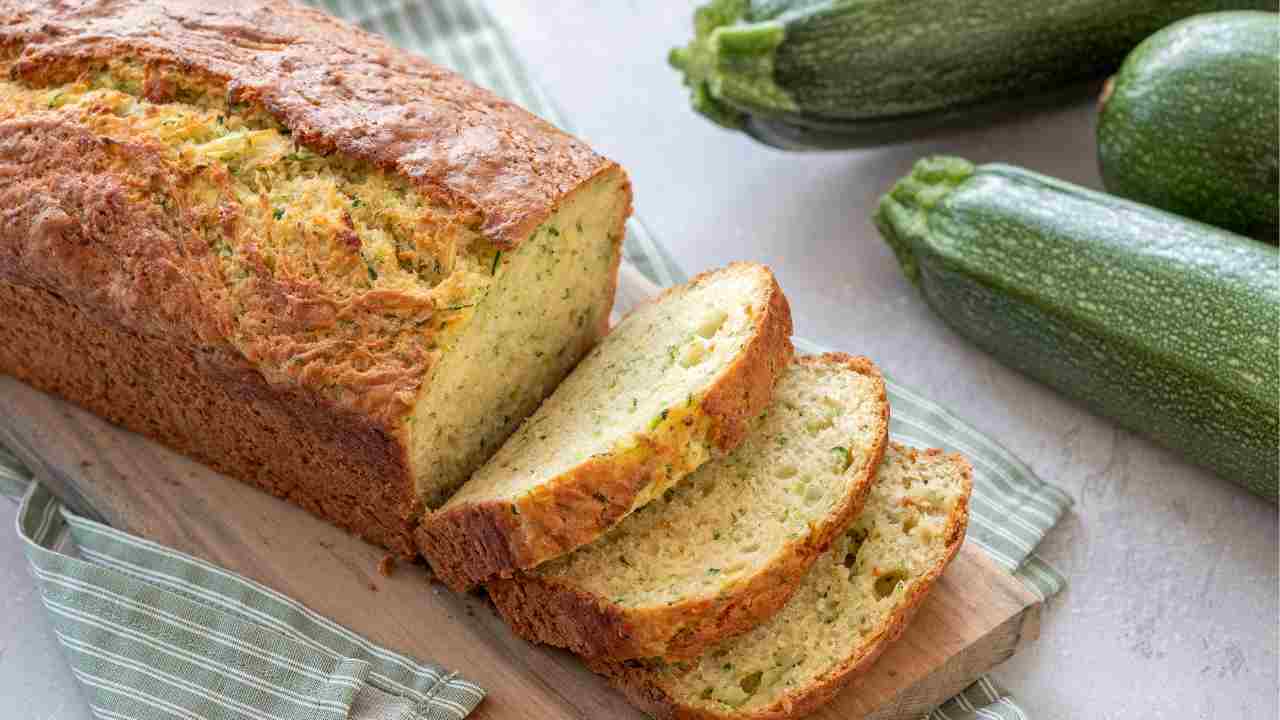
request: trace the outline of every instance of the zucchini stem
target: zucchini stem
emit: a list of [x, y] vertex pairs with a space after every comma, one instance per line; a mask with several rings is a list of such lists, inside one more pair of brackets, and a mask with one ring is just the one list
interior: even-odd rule
[[927, 213], [974, 173], [975, 165], [959, 157], [935, 156], [918, 160], [909, 175], [898, 181], [879, 203], [873, 220], [882, 236], [892, 249], [908, 280], [918, 285], [920, 272], [912, 245], [927, 233]]
[[786, 33], [783, 24], [777, 21], [750, 22], [748, 3], [743, 0], [714, 0], [695, 12], [695, 37], [686, 47], [672, 49], [668, 56], [669, 63], [684, 74], [684, 84], [690, 88], [691, 102], [694, 109], [718, 124], [733, 129], [741, 129], [748, 114], [774, 115], [799, 110], [791, 96], [777, 84], [774, 78], [775, 51], [784, 42]]

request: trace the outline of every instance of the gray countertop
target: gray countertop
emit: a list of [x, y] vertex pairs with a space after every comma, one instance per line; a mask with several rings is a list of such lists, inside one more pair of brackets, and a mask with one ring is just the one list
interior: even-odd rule
[[[499, 0], [493, 5], [545, 88], [593, 145], [628, 168], [635, 185], [637, 212], [689, 272], [745, 258], [771, 264], [791, 301], [799, 335], [875, 359], [892, 377], [952, 409], [1002, 442], [1042, 476], [1067, 490], [1077, 505], [1041, 547], [1041, 554], [1069, 577], [1070, 585], [1047, 609], [1040, 641], [996, 671], [1034, 720], [1077, 718], [1276, 718], [1280, 713], [1277, 690], [1278, 642], [1277, 509], [1096, 416], [994, 361], [959, 338], [935, 317], [906, 282], [867, 218], [876, 198], [921, 155], [947, 151], [981, 162], [1000, 159], [1096, 188], [1092, 106], [1088, 101], [1014, 122], [891, 148], [826, 154], [785, 154], [716, 128], [691, 112], [678, 76], [665, 65], [666, 49], [688, 37], [692, 4]], [[0, 713], [6, 717], [65, 720], [88, 717], [43, 617], [15, 536], [6, 529], [0, 542]], [[12, 528], [14, 507], [0, 501], [0, 527]]]

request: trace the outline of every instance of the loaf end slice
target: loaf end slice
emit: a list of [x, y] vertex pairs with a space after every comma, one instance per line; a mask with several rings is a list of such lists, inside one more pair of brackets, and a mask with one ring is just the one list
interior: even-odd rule
[[496, 454], [440, 510], [426, 517], [418, 532], [420, 546], [440, 579], [460, 591], [492, 577], [535, 566], [593, 541], [627, 515], [651, 501], [715, 455], [730, 451], [742, 441], [750, 421], [769, 403], [776, 378], [792, 358], [790, 309], [770, 270], [760, 265], [740, 263], [696, 277], [632, 312], [584, 360]]
[[783, 607], [809, 568], [861, 508], [885, 451], [889, 413], [884, 381], [876, 366], [865, 358], [832, 354], [797, 359], [779, 379], [771, 405], [756, 419], [745, 441], [729, 455], [709, 462], [661, 498], [630, 515], [600, 539], [572, 553], [510, 578], [489, 582], [488, 591], [504, 618], [525, 638], [568, 648], [584, 656], [616, 660], [649, 657], [686, 657], [700, 654], [707, 646], [758, 625]]
[[964, 540], [973, 472], [964, 457], [935, 450], [920, 451], [891, 443], [861, 514], [825, 555], [816, 562], [789, 603], [767, 623], [718, 645], [692, 661], [660, 663], [594, 663], [634, 704], [658, 718], [736, 720], [799, 718], [822, 706], [865, 671], [902, 632]]

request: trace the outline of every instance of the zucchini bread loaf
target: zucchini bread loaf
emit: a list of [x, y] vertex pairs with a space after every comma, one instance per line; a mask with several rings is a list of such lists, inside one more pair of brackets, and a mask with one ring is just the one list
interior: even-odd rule
[[283, 497], [402, 555], [415, 555], [414, 530], [423, 512], [443, 503], [553, 389], [603, 334], [612, 303], [630, 190], [624, 171], [572, 137], [456, 75], [336, 19], [280, 0], [64, 2], [0, 0], [0, 372], [8, 373]]

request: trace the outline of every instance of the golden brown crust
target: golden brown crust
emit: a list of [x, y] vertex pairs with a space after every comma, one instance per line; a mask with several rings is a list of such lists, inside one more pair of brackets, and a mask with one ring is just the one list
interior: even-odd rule
[[[637, 449], [587, 459], [573, 469], [512, 501], [493, 500], [463, 504], [427, 515], [417, 533], [419, 547], [439, 578], [451, 588], [461, 592], [497, 576], [510, 577], [513, 573], [567, 553], [595, 539], [632, 510], [641, 493], [667, 474], [669, 467], [688, 471], [690, 442], [708, 438], [724, 452], [742, 440], [744, 419], [760, 413], [771, 399], [774, 382], [792, 356], [790, 307], [770, 272], [771, 284], [765, 306], [757, 319], [751, 340], [706, 394], [713, 401], [700, 403], [682, 422], [663, 423], [663, 432], [640, 436]], [[735, 263], [717, 272], [740, 270], [750, 264]], [[712, 273], [702, 273], [689, 283], [702, 281]], [[666, 293], [651, 302], [661, 302]]]
[[[828, 702], [843, 689], [855, 683], [874, 663], [889, 645], [900, 637], [942, 573], [957, 554], [966, 534], [969, 513], [968, 508], [972, 485], [972, 468], [968, 460], [956, 452], [948, 456], [963, 466], [964, 492], [953, 511], [946, 527], [947, 549], [944, 559], [924, 578], [916, 584], [911, 595], [896, 611], [885, 629], [862, 655], [851, 658], [816, 680], [809, 688], [795, 690], [770, 707], [744, 717], [753, 720], [787, 720], [804, 717]], [[929, 457], [946, 455], [940, 449], [914, 450], [898, 445], [899, 450], [906, 450], [914, 458], [917, 454]]]
[[[239, 323], [257, 323], [261, 341], [276, 340], [276, 352], [306, 350], [292, 340], [287, 328], [311, 312], [302, 301], [307, 291], [264, 276], [243, 304], [233, 303], [222, 271], [206, 241], [185, 227], [186, 216], [166, 212], [161, 202], [133, 200], [139, 189], [161, 188], [168, 199], [180, 197], [185, 179], [149, 144], [108, 141], [62, 117], [51, 115], [0, 119], [0, 213], [0, 287], [23, 300], [24, 309], [45, 308], [44, 314], [25, 315], [17, 309], [0, 314], [0, 332], [41, 343], [77, 326], [58, 346], [24, 355], [13, 349], [28, 344], [17, 339], [9, 343], [0, 370], [46, 389], [283, 497], [406, 556], [415, 554], [409, 520], [418, 513], [400, 427], [393, 409], [406, 407], [427, 359], [422, 355], [406, 356], [399, 367], [373, 365], [342, 399], [311, 392], [310, 384], [337, 386], [359, 352], [324, 363], [299, 365], [309, 377], [282, 383], [263, 373], [265, 360], [252, 343], [238, 347], [231, 339]], [[151, 401], [166, 397], [207, 414], [193, 424], [183, 408], [166, 410]], [[92, 364], [82, 346], [96, 336], [115, 338]], [[50, 353], [75, 356], [58, 365], [40, 362]], [[134, 386], [157, 386], [148, 398], [136, 397]], [[166, 387], [180, 376], [186, 391]], [[345, 444], [351, 445], [351, 461], [340, 458]], [[274, 442], [283, 448], [278, 457], [271, 452]]]
[[418, 545], [439, 579], [455, 591], [465, 591], [494, 575], [532, 566], [589, 542], [624, 516], [631, 505], [623, 505], [623, 498], [636, 498], [665, 463], [662, 455], [634, 452], [620, 457], [591, 458], [555, 480], [513, 502], [491, 500], [433, 513], [424, 519], [417, 533]]
[[[780, 373], [793, 358], [794, 350], [790, 338], [794, 330], [788, 300], [770, 271], [770, 286], [764, 312], [756, 318], [753, 339], [701, 401], [701, 408], [716, 421], [710, 439], [722, 452], [737, 447], [745, 436], [751, 420], [766, 408], [771, 400], [773, 386]], [[720, 271], [707, 271], [694, 277], [689, 283], [695, 284], [717, 272], [731, 272], [752, 267], [753, 263], [735, 262]]]
[[[889, 645], [900, 637], [939, 577], [950, 563], [963, 543], [968, 521], [968, 506], [972, 485], [972, 469], [967, 459], [957, 453], [949, 456], [963, 465], [965, 491], [950, 516], [947, 526], [948, 545], [945, 559], [916, 584], [912, 593], [896, 610], [884, 629], [861, 654], [850, 658], [805, 687], [795, 689], [768, 707], [749, 712], [725, 714], [683, 704], [668, 694], [641, 663], [587, 663], [593, 670], [604, 675], [636, 706], [658, 720], [794, 720], [807, 716], [834, 698], [840, 691], [853, 684], [869, 669]], [[943, 451], [936, 449], [920, 451], [893, 444], [914, 458], [917, 454], [929, 457], [944, 455]]]
[[19, 53], [11, 74], [21, 82], [37, 86], [66, 82], [96, 63], [125, 57], [227, 85], [228, 101], [261, 106], [292, 132], [298, 142], [324, 155], [335, 151], [405, 177], [428, 196], [449, 208], [463, 224], [476, 223], [484, 235], [500, 247], [512, 247], [548, 217], [560, 197], [612, 165], [578, 140], [493, 93], [473, 85], [455, 73], [322, 12], [282, 0], [167, 0], [123, 0], [107, 3], [6, 0], [0, 6], [0, 46]]
[[289, 500], [371, 542], [407, 558], [417, 554], [412, 537], [413, 522], [396, 511], [414, 502], [404, 491], [412, 485], [388, 480], [407, 477], [407, 461], [402, 446], [366, 417], [334, 409], [297, 390], [269, 386], [252, 368], [230, 366], [220, 357], [106, 322], [48, 290], [0, 283], [0, 370], [47, 392], [57, 394], [110, 421], [150, 437], [213, 468]]
[[552, 577], [531, 573], [517, 573], [513, 578], [490, 581], [487, 588], [498, 609], [517, 634], [529, 640], [567, 648], [583, 656], [616, 661], [644, 657], [686, 658], [698, 655], [710, 645], [753, 628], [781, 609], [794, 593], [802, 577], [863, 506], [885, 452], [890, 411], [882, 375], [870, 359], [838, 353], [799, 358], [796, 362], [810, 364], [844, 364], [855, 372], [876, 379], [882, 421], [866, 464], [850, 470], [860, 473], [835, 511], [822, 523], [812, 527], [809, 534], [788, 544], [764, 570], [727, 593], [655, 607], [629, 609]]

